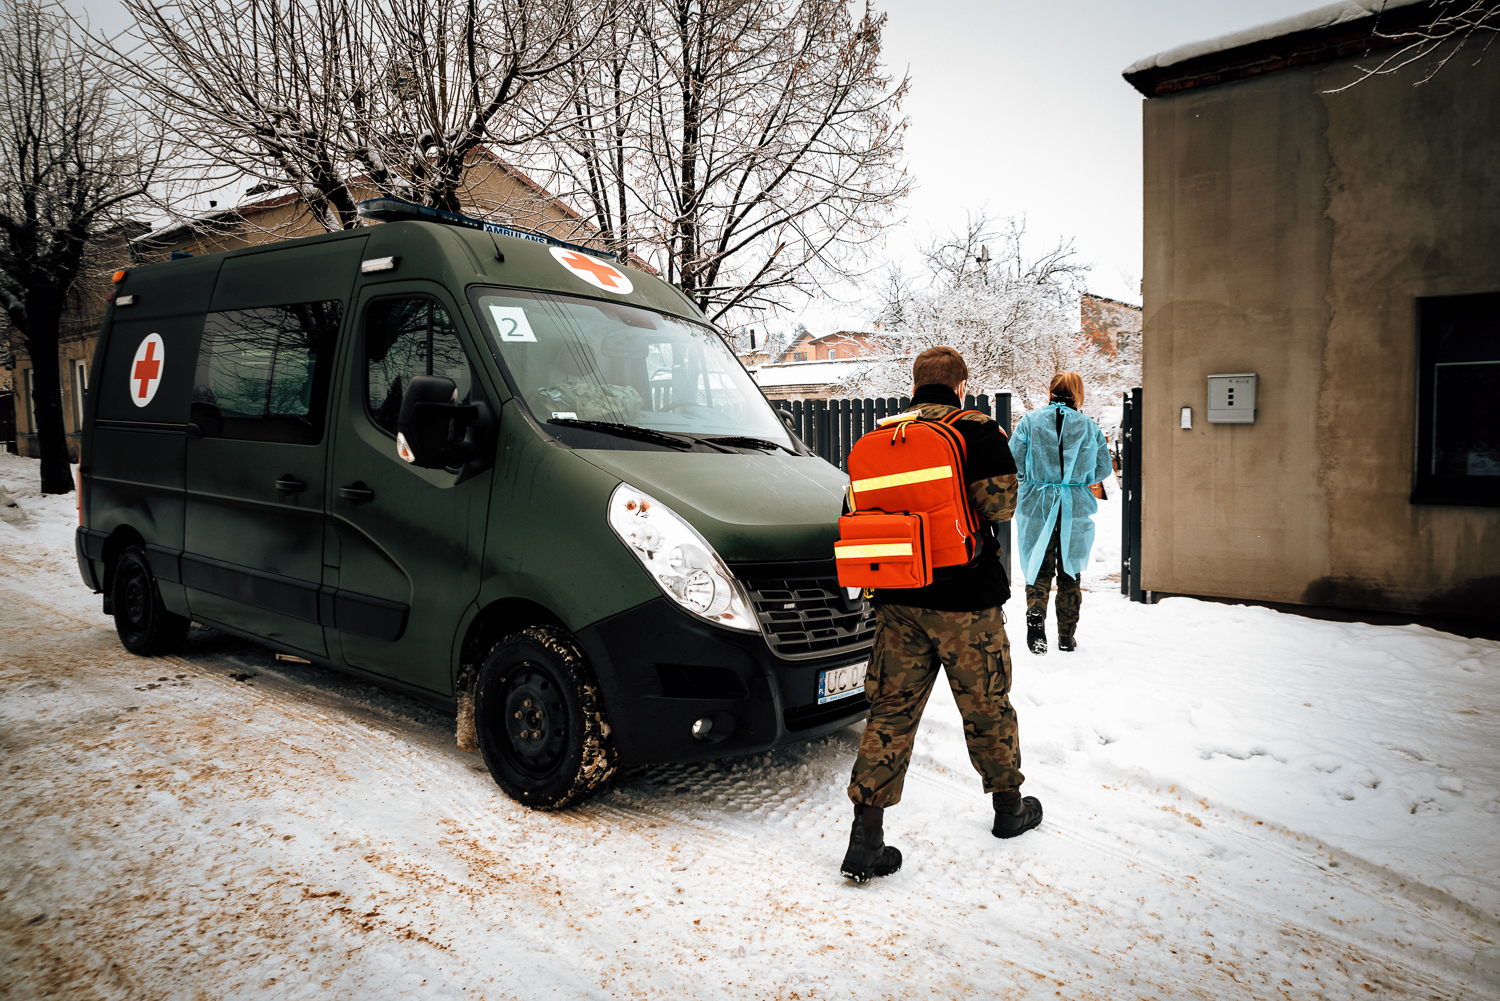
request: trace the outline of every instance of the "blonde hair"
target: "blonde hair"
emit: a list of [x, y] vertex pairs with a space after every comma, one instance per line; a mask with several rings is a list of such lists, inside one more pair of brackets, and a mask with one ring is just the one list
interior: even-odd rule
[[1059, 373], [1053, 378], [1049, 387], [1050, 402], [1062, 402], [1076, 409], [1081, 409], [1085, 396], [1083, 381], [1079, 373], [1070, 371]]

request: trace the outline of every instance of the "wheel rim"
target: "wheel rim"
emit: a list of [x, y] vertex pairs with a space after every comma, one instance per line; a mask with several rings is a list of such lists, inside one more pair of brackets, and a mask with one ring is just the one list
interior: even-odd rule
[[124, 611], [126, 619], [134, 631], [142, 631], [146, 628], [150, 605], [149, 588], [144, 575], [135, 571], [126, 579], [124, 591]]
[[554, 769], [566, 754], [568, 727], [566, 710], [561, 687], [548, 671], [533, 663], [525, 662], [506, 680], [504, 692], [504, 729], [509, 755], [517, 766], [533, 775], [546, 775]]

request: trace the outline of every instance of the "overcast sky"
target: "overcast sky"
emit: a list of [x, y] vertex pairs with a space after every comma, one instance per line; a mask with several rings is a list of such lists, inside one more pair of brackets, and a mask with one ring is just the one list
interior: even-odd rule
[[[910, 72], [908, 163], [917, 187], [900, 211], [906, 222], [889, 232], [883, 254], [910, 263], [914, 246], [963, 222], [965, 210], [987, 209], [993, 217], [1025, 216], [1033, 249], [1049, 247], [1060, 238], [1074, 238], [1080, 259], [1094, 266], [1088, 284], [1094, 292], [1139, 303], [1141, 247], [1141, 96], [1120, 77], [1121, 70], [1141, 58], [1187, 42], [1210, 38], [1319, 7], [1317, 0], [875, 0], [875, 7], [890, 14], [885, 34], [885, 60], [894, 73]], [[798, 314], [813, 329], [865, 326], [867, 311], [856, 290], [843, 290], [850, 303], [816, 302]], [[101, 27], [125, 23], [114, 0], [67, 0], [71, 7], [88, 11]], [[774, 329], [796, 321], [796, 315], [769, 324]]]
[[[1088, 287], [1101, 294], [1138, 303], [1141, 263], [1141, 96], [1121, 78], [1121, 70], [1139, 59], [1190, 41], [1211, 38], [1321, 6], [1318, 0], [988, 0], [877, 0], [877, 8], [888, 12], [884, 54], [893, 70], [908, 68], [913, 80], [907, 150], [917, 188], [904, 206], [905, 224], [890, 235], [888, 253], [909, 259], [914, 246], [963, 222], [965, 211], [986, 208], [993, 217], [1024, 216], [1033, 248], [1051, 247], [1060, 237], [1075, 239], [1079, 259], [1094, 265]], [[851, 325], [864, 318], [862, 308], [810, 307], [805, 320], [811, 328]]]

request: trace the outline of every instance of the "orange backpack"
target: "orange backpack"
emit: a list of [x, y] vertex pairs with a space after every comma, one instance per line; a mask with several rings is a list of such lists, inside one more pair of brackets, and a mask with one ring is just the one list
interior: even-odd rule
[[834, 548], [840, 586], [870, 588], [918, 588], [932, 583], [934, 568], [967, 564], [981, 549], [979, 521], [969, 502], [963, 470], [967, 444], [953, 424], [971, 411], [956, 411], [939, 420], [902, 416], [863, 435], [855, 442], [848, 456], [850, 514], [839, 518], [839, 540]]

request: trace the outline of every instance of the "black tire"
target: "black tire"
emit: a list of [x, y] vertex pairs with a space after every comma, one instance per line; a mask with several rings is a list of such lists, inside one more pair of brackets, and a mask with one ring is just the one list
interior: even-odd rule
[[190, 626], [190, 619], [170, 613], [162, 603], [158, 587], [146, 556], [141, 548], [133, 546], [123, 551], [116, 564], [111, 587], [113, 614], [121, 643], [128, 651], [141, 656], [151, 656], [173, 652], [181, 646]]
[[601, 788], [616, 772], [617, 760], [597, 683], [581, 650], [568, 632], [558, 627], [530, 627], [508, 636], [490, 649], [476, 679], [475, 720], [480, 747], [488, 769], [499, 786], [514, 800], [538, 809], [563, 809]]

